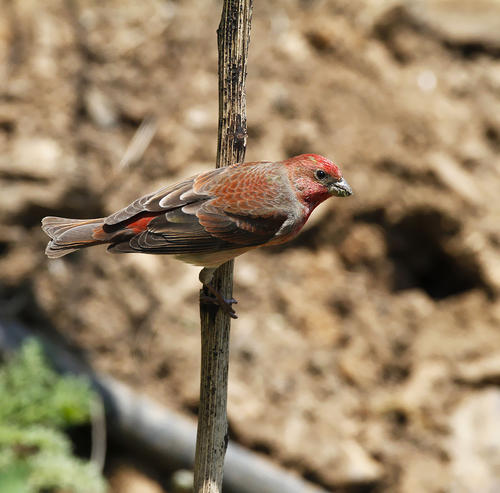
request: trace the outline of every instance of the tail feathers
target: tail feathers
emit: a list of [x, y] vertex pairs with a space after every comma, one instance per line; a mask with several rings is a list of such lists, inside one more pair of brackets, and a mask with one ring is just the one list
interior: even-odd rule
[[70, 253], [80, 248], [86, 247], [109, 242], [109, 236], [103, 230], [104, 218], [81, 220], [55, 217], [49, 216], [42, 219], [42, 229], [51, 239], [45, 251], [46, 255], [50, 258], [57, 258]]

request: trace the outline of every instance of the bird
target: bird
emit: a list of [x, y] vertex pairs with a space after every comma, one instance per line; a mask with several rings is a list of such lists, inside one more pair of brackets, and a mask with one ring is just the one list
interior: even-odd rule
[[238, 163], [202, 172], [139, 198], [124, 208], [106, 217], [91, 219], [75, 219], [50, 216], [42, 218], [42, 230], [51, 238], [44, 253], [50, 258], [58, 258], [80, 249], [105, 244], [109, 253], [129, 253], [166, 254], [188, 263], [203, 267], [199, 276], [200, 282], [209, 290], [211, 300], [222, 307], [231, 317], [237, 318], [233, 306], [235, 299], [226, 300], [209, 284], [216, 269], [225, 262], [258, 247], [283, 244], [295, 238], [317, 206], [330, 197], [348, 197], [354, 192], [343, 177], [340, 168], [330, 160], [318, 154], [303, 154], [281, 161], [262, 161]]

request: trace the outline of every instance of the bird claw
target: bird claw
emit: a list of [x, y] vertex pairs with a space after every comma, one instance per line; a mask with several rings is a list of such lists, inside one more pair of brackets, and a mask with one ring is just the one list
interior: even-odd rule
[[218, 306], [233, 319], [237, 319], [238, 317], [235, 311], [232, 307], [233, 304], [239, 303], [233, 298], [228, 299], [224, 298], [214, 289], [211, 286], [207, 285], [208, 290], [213, 294], [209, 295], [202, 293], [200, 295], [200, 302], [207, 304], [213, 304]]

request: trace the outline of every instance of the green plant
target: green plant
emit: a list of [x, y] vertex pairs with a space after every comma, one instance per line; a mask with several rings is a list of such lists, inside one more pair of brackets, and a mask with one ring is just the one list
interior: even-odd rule
[[60, 491], [76, 493], [100, 493], [106, 491], [105, 483], [97, 467], [92, 463], [84, 461], [72, 455], [71, 442], [64, 432], [65, 427], [89, 422], [90, 416], [90, 404], [95, 397], [87, 381], [81, 378], [70, 376], [60, 376], [48, 365], [40, 345], [34, 340], [30, 340], [23, 345], [20, 351], [0, 368], [0, 492], [5, 493], [35, 493], [41, 491]]

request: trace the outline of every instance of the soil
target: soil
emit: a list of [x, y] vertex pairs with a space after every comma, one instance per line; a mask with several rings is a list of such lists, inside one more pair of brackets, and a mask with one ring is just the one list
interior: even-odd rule
[[[232, 326], [228, 413], [232, 438], [332, 491], [420, 493], [499, 491], [500, 441], [492, 441], [500, 407], [491, 405], [500, 393], [500, 157], [500, 7], [497, 1], [395, 0], [275, 0], [255, 3], [248, 75], [248, 160], [280, 160], [306, 151], [326, 155], [339, 164], [355, 192], [351, 198], [329, 200], [318, 209], [299, 238], [285, 246], [258, 250], [236, 260], [235, 293], [239, 318]], [[221, 2], [176, 1], [0, 0], [0, 310], [63, 339], [83, 352], [97, 369], [108, 372], [170, 407], [192, 416], [197, 406], [199, 383], [198, 269], [165, 257], [138, 255], [111, 256], [99, 247], [49, 262], [43, 253], [47, 239], [38, 227], [42, 216], [97, 217], [114, 212], [139, 196], [181, 178], [214, 166], [217, 134], [217, 31]], [[139, 162], [123, 169], [118, 165], [140, 122], [152, 114], [156, 119], [156, 135]]]

